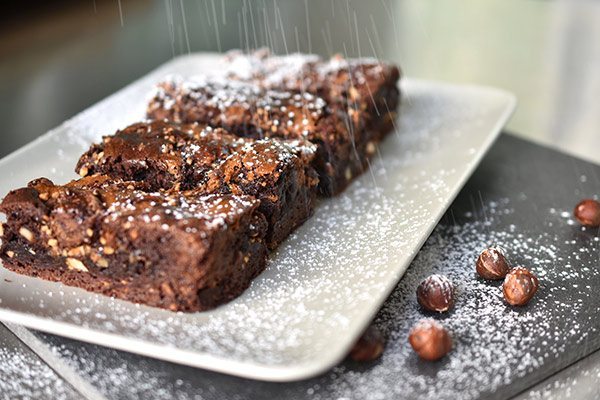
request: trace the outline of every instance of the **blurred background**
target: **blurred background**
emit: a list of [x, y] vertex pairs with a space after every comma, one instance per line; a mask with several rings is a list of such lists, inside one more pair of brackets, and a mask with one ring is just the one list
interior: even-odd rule
[[600, 1], [484, 0], [368, 0], [257, 0], [253, 1], [231, 0], [66, 0], [44, 1], [23, 0], [18, 2], [4, 2], [0, 16], [0, 156], [4, 156], [175, 56], [198, 51], [224, 51], [234, 48], [272, 47], [278, 53], [301, 51], [325, 54], [341, 53], [350, 56], [371, 56], [398, 62], [409, 77], [498, 86], [516, 93], [520, 104], [507, 129], [511, 132], [600, 163]]

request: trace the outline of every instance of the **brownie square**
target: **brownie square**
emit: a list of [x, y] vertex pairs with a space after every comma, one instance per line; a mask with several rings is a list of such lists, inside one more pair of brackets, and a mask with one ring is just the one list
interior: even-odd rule
[[307, 92], [322, 98], [331, 106], [346, 113], [352, 117], [356, 129], [368, 130], [368, 138], [379, 139], [392, 130], [397, 115], [396, 111], [400, 98], [398, 83], [401, 73], [397, 66], [371, 58], [347, 59], [338, 54], [326, 60], [316, 55], [308, 54], [272, 55], [268, 49], [261, 49], [248, 53], [237, 51], [231, 51], [226, 55], [224, 63], [224, 73], [228, 78], [253, 83], [268, 89], [298, 92]]
[[134, 302], [178, 311], [198, 311], [212, 308], [238, 296], [265, 267], [267, 251], [265, 243], [266, 221], [258, 210], [259, 201], [251, 197], [228, 194], [203, 195], [193, 191], [165, 191], [149, 192], [141, 190], [138, 182], [115, 181], [106, 176], [92, 176], [59, 186], [44, 178], [33, 181], [26, 187], [9, 192], [0, 205], [0, 211], [6, 215], [6, 222], [2, 225], [0, 255], [5, 267], [19, 273], [54, 281]]
[[223, 128], [240, 137], [267, 138], [282, 138], [288, 140], [308, 141], [317, 147], [313, 165], [319, 176], [319, 189], [322, 194], [328, 196], [338, 193], [345, 188], [352, 178], [363, 171], [368, 165], [368, 159], [376, 150], [375, 143], [376, 137], [369, 141], [369, 130], [357, 129], [350, 115], [330, 107], [324, 100], [309, 93], [298, 93], [267, 90], [254, 84], [223, 79], [216, 77], [199, 77], [186, 81], [180, 78], [174, 77], [158, 84], [155, 94], [148, 105], [147, 116], [151, 119], [172, 121], [176, 123], [198, 123]]
[[276, 140], [259, 140], [238, 137], [223, 130], [192, 124], [183, 126], [160, 121], [133, 124], [111, 136], [105, 136], [101, 143], [95, 144], [79, 159], [77, 170], [82, 176], [101, 174], [124, 180], [136, 180], [147, 190], [169, 189], [186, 190], [193, 189], [202, 194], [212, 193], [246, 195], [254, 196], [260, 200], [260, 210], [266, 217], [269, 224], [266, 239], [270, 248], [274, 248], [313, 213], [318, 177], [310, 164], [314, 155], [314, 146]]

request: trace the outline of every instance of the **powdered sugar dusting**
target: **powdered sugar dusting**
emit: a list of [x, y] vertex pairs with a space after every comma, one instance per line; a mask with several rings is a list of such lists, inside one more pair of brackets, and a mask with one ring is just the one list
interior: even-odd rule
[[[474, 88], [461, 88], [408, 80], [403, 83], [406, 97], [398, 123], [402, 133], [392, 134], [381, 146], [371, 168], [360, 177], [340, 196], [320, 203], [313, 217], [285, 242], [271, 258], [271, 263], [244, 294], [231, 303], [210, 312], [182, 314], [135, 305], [51, 283], [12, 274], [4, 270], [0, 271], [0, 297], [3, 307], [21, 316], [42, 313], [43, 317], [66, 325], [51, 325], [53, 331], [135, 350], [193, 365], [237, 369], [238, 373], [289, 376], [313, 373], [338, 361], [393, 288], [452, 198], [476, 164], [510, 110], [510, 99], [498, 92]], [[90, 118], [98, 117], [100, 128], [108, 126], [102, 115], [125, 114], [140, 117], [128, 103], [139, 104], [139, 97], [168, 72], [186, 77], [202, 71], [214, 58], [193, 56], [176, 62], [153, 75], [154, 81], [147, 80], [120, 93], [86, 114], [72, 120], [54, 135], [67, 140], [49, 140], [49, 150], [63, 148], [71, 167], [82, 151], [69, 139], [78, 135], [89, 139]], [[53, 162], [54, 150], [47, 160], [42, 160], [41, 164]], [[3, 276], [11, 279], [12, 283], [2, 282]]]
[[[573, 252], [571, 246], [557, 246], [556, 241], [568, 233], [569, 226], [565, 220], [548, 218], [555, 225], [555, 231], [527, 230], [517, 224], [505, 224], [514, 217], [516, 205], [504, 197], [485, 204], [487, 220], [468, 213], [438, 226], [376, 317], [376, 323], [389, 339], [381, 361], [361, 366], [348, 360], [322, 377], [287, 386], [288, 393], [295, 398], [327, 399], [334, 398], [378, 399], [391, 398], [471, 399], [485, 397], [522, 379], [530, 380], [548, 363], [564, 363], [573, 344], [586, 342], [597, 335], [597, 327], [585, 319], [586, 305], [596, 289], [591, 286], [573, 284], [587, 280], [597, 282], [600, 276], [594, 255], [598, 250], [597, 235], [589, 234], [577, 238], [579, 250]], [[205, 372], [180, 367], [171, 375], [164, 373], [168, 365], [114, 351], [107, 351], [62, 341], [58, 338], [42, 335], [44, 339], [55, 345], [53, 350], [76, 368], [81, 368], [101, 388], [115, 397], [145, 395], [154, 398], [147, 386], [137, 384], [136, 371], [142, 368], [148, 373], [145, 385], [172, 390], [182, 398], [191, 398], [201, 389], [196, 382]], [[492, 244], [506, 249], [508, 257], [518, 265], [526, 266], [540, 278], [541, 288], [528, 306], [521, 308], [510, 307], [503, 300], [499, 283], [482, 280], [475, 274], [475, 261], [481, 249]], [[454, 347], [451, 353], [439, 362], [431, 363], [420, 361], [407, 343], [408, 331], [415, 322], [426, 317], [435, 318], [444, 324], [452, 334]], [[426, 313], [417, 305], [414, 290], [422, 278], [434, 273], [445, 274], [456, 284], [457, 300], [455, 307], [448, 314]], [[231, 380], [230, 384], [251, 394], [281, 393], [281, 386]], [[586, 258], [574, 268], [568, 264], [579, 252]], [[215, 399], [227, 389], [219, 386], [218, 381]], [[111, 385], [113, 373], [122, 381], [117, 385]], [[532, 392], [531, 397], [538, 398], [543, 388]], [[172, 379], [175, 375], [180, 378], [174, 387]], [[297, 312], [301, 314], [307, 311], [299, 305]], [[569, 300], [565, 301], [564, 292], [570, 293]], [[508, 225], [510, 229], [496, 229]]]
[[42, 398], [62, 400], [79, 398], [78, 394], [59, 377], [55, 372], [15, 339], [13, 340], [12, 335], [0, 324], [0, 331], [3, 335], [0, 339], [0, 397], [4, 399], [37, 399]]
[[[408, 393], [434, 394], [439, 398], [452, 398], [460, 393], [461, 398], [477, 398], [484, 392], [491, 392], [540, 369], [543, 364], [556, 362], [564, 353], [568, 344], [586, 342], [598, 329], [593, 326], [582, 327], [581, 315], [585, 298], [594, 295], [592, 287], [573, 287], [573, 281], [599, 277], [599, 270], [590, 268], [598, 261], [593, 258], [573, 269], [568, 261], [577, 256], [554, 245], [561, 232], [529, 233], [514, 225], [509, 231], [495, 231], [494, 227], [499, 219], [514, 212], [507, 200], [502, 199], [486, 209], [492, 217], [487, 223], [472, 217], [457, 225], [440, 225], [430, 238], [378, 316], [377, 321], [390, 337], [390, 343], [382, 362], [367, 372], [357, 372], [345, 366], [339, 367], [334, 372], [344, 379], [333, 383], [335, 396], [351, 395], [356, 398], [373, 399]], [[414, 289], [422, 277], [431, 273], [446, 274], [457, 286], [458, 299], [453, 310], [446, 316], [437, 317], [450, 331], [454, 339], [454, 351], [440, 363], [428, 364], [420, 362], [406, 343], [408, 328], [425, 315], [414, 301]], [[509, 249], [509, 256], [520, 265], [524, 265], [540, 277], [541, 289], [528, 306], [523, 308], [512, 308], [504, 302], [499, 284], [479, 279], [475, 273], [474, 265], [479, 252], [492, 243]], [[598, 249], [593, 236], [582, 239], [582, 253], [592, 254]], [[556, 292], [571, 292], [573, 301], [560, 300]], [[555, 229], [564, 231], [569, 226], [562, 222]]]
[[569, 398], [578, 399], [595, 399], [600, 397], [600, 353], [597, 352], [571, 366], [525, 392], [515, 398], [515, 400], [535, 399], [556, 400], [561, 400]]

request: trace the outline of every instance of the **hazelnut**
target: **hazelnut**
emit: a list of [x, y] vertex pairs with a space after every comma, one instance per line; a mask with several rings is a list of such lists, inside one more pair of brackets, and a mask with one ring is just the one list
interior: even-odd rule
[[506, 275], [503, 285], [503, 291], [504, 297], [508, 303], [514, 306], [519, 306], [524, 305], [529, 302], [536, 292], [539, 286], [539, 283], [537, 277], [525, 268], [515, 268]]
[[96, 265], [100, 268], [106, 268], [109, 266], [109, 262], [105, 258], [99, 257], [96, 263]]
[[366, 146], [366, 153], [370, 155], [372, 155], [376, 152], [377, 148], [373, 141], [369, 141]]
[[577, 220], [583, 225], [590, 227], [600, 227], [600, 202], [592, 199], [586, 199], [578, 203], [574, 210], [574, 215]]
[[434, 274], [422, 281], [417, 288], [417, 299], [420, 305], [428, 311], [444, 312], [450, 309], [454, 303], [454, 286], [450, 280], [446, 276]]
[[113, 248], [109, 246], [104, 246], [104, 254], [109, 255], [115, 254], [113, 253], [115, 252], [114, 248]]
[[163, 282], [160, 286], [162, 294], [167, 296], [169, 297], [173, 297], [175, 294], [171, 286], [168, 282]]
[[347, 181], [349, 181], [351, 180], [353, 175], [352, 172], [352, 170], [349, 166], [345, 171], [345, 177]]
[[74, 270], [82, 272], [89, 272], [89, 271], [85, 265], [79, 260], [74, 258], [68, 257], [65, 261], [69, 270]]
[[350, 356], [354, 361], [363, 362], [372, 361], [380, 357], [383, 352], [385, 345], [385, 339], [379, 330], [375, 326], [371, 325], [365, 331], [350, 351]]
[[31, 242], [34, 240], [34, 236], [32, 232], [28, 229], [24, 227], [21, 227], [18, 232], [23, 237], [28, 241]]
[[510, 265], [503, 253], [499, 248], [491, 247], [492, 248], [485, 249], [479, 256], [476, 263], [476, 271], [482, 278], [492, 280], [498, 280], [504, 278], [510, 269]]
[[422, 359], [434, 361], [439, 359], [446, 355], [452, 348], [452, 340], [447, 330], [439, 323], [434, 320], [429, 319], [419, 321], [411, 330], [409, 334], [409, 342], [413, 349]]

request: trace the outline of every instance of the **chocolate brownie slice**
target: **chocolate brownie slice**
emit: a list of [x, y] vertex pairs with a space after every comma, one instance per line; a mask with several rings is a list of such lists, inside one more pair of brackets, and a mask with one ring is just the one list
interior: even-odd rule
[[318, 177], [310, 164], [314, 155], [314, 146], [276, 140], [257, 140], [234, 136], [221, 129], [214, 129], [193, 124], [181, 126], [161, 121], [134, 124], [110, 136], [105, 136], [101, 143], [93, 145], [79, 160], [76, 170], [83, 176], [98, 173], [121, 179], [138, 181], [148, 191], [171, 188], [184, 190], [193, 189], [202, 194], [212, 193], [246, 195], [256, 196], [260, 201], [260, 210], [266, 217], [269, 225], [266, 239], [270, 248], [274, 248], [313, 213]]
[[0, 253], [4, 266], [16, 272], [54, 281], [134, 302], [173, 310], [196, 311], [209, 309], [237, 297], [265, 267], [267, 250], [264, 240], [266, 221], [258, 210], [259, 202], [252, 197], [220, 194], [202, 195], [194, 191], [162, 191], [150, 193], [139, 189], [139, 183], [116, 181], [104, 176], [92, 176], [59, 186], [44, 178], [33, 181], [26, 187], [9, 192], [0, 205], [0, 212], [6, 214], [7, 221], [2, 225], [2, 242]]
[[328, 106], [324, 100], [309, 93], [280, 92], [263, 89], [256, 85], [248, 83], [221, 79], [217, 77], [197, 77], [192, 81], [175, 77], [160, 83], [148, 107], [147, 114], [149, 118], [157, 120], [167, 120], [179, 123], [189, 123], [194, 122], [224, 128], [238, 136], [260, 138], [281, 138], [289, 140], [307, 140], [317, 146], [317, 152], [313, 164], [319, 175], [319, 190], [326, 195], [336, 194], [345, 188], [351, 179], [366, 168], [368, 164], [368, 158], [376, 149], [366, 130], [356, 128], [347, 114], [338, 112]]
[[379, 139], [391, 130], [397, 116], [396, 111], [400, 97], [398, 83], [401, 73], [397, 66], [371, 58], [345, 59], [340, 55], [336, 55], [327, 60], [315, 55], [307, 54], [293, 54], [281, 56], [273, 55], [266, 49], [261, 49], [248, 53], [232, 51], [226, 55], [224, 65], [225, 73], [229, 78], [254, 83], [268, 89], [307, 92], [321, 97], [330, 105], [344, 111], [351, 116], [356, 128], [369, 131], [368, 137]]

